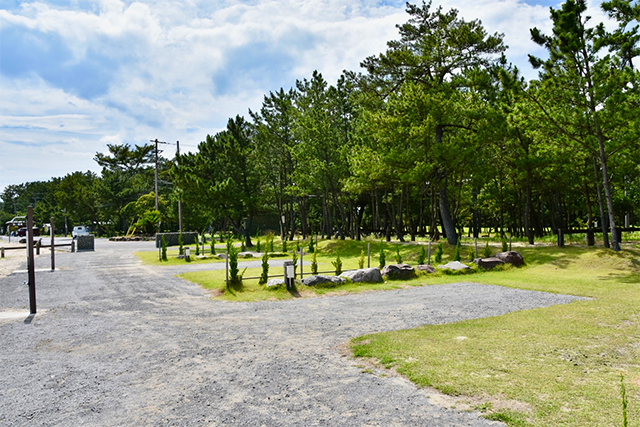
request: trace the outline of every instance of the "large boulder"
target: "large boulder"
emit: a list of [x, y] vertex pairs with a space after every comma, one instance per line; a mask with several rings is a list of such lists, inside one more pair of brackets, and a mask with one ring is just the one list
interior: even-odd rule
[[448, 269], [454, 271], [459, 271], [469, 269], [470, 267], [458, 261], [451, 261], [444, 265], [438, 265], [438, 269]]
[[416, 269], [430, 274], [436, 272], [436, 268], [428, 264], [421, 264], [417, 266], [416, 265]]
[[390, 279], [395, 280], [407, 280], [416, 277], [415, 269], [407, 264], [391, 264], [384, 267], [381, 272], [382, 276], [386, 276]]
[[349, 271], [342, 273], [339, 277], [345, 278], [350, 280], [355, 283], [357, 282], [378, 283], [383, 282], [383, 279], [379, 269], [377, 268], [368, 268], [362, 269]]
[[496, 258], [500, 259], [505, 263], [511, 264], [517, 267], [524, 265], [524, 260], [521, 254], [515, 251], [506, 251], [508, 252], [503, 252], [496, 254]]
[[337, 276], [313, 275], [303, 278], [301, 281], [302, 284], [308, 286], [315, 286], [322, 285], [337, 286], [343, 284], [346, 280], [342, 278]]
[[500, 258], [494, 257], [489, 257], [487, 258], [478, 258], [474, 260], [474, 264], [475, 263], [480, 267], [486, 269], [491, 269], [495, 267], [500, 265], [504, 265], [504, 260], [503, 262]]

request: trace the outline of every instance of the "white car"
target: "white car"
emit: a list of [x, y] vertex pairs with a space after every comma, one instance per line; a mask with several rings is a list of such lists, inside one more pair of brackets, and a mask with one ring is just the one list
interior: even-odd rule
[[85, 226], [75, 226], [72, 231], [72, 237], [75, 238], [78, 236], [81, 236], [90, 235], [88, 228]]

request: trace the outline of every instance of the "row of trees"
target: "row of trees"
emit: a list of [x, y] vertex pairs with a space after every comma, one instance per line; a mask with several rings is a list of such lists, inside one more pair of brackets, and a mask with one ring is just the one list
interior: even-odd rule
[[[248, 247], [257, 222], [272, 217], [282, 237], [318, 232], [326, 237], [359, 238], [363, 230], [401, 239], [428, 234], [437, 239], [442, 234], [454, 245], [466, 226], [476, 235], [481, 225], [528, 239], [530, 243], [551, 230], [578, 228], [593, 231], [598, 227], [611, 231], [611, 247], [619, 250], [617, 227], [636, 219], [640, 198], [639, 147], [639, 78], [633, 62], [637, 55], [639, 5], [630, 0], [612, 0], [601, 5], [619, 25], [610, 33], [601, 24], [591, 25], [584, 0], [569, 0], [556, 10], [551, 9], [552, 34], [531, 30], [532, 39], [547, 50], [548, 58], [529, 58], [540, 71], [538, 79], [526, 82], [506, 59], [502, 34], [488, 34], [479, 21], [466, 21], [454, 10], [433, 9], [431, 3], [407, 4], [408, 22], [399, 26], [400, 38], [389, 42], [386, 52], [364, 59], [361, 72], [346, 72], [331, 86], [318, 72], [296, 83], [295, 88], [268, 93], [258, 111], [230, 119], [225, 130], [200, 142], [197, 152], [180, 155], [160, 164], [162, 202], [158, 212], [150, 207], [153, 174], [149, 165], [154, 146], [109, 146], [110, 154], [95, 156], [102, 168], [102, 176], [78, 173], [42, 184], [61, 188], [53, 191], [52, 209], [101, 226], [123, 229], [145, 217], [150, 228], [159, 220], [165, 227], [176, 228], [178, 201], [188, 228], [231, 228], [244, 236]], [[4, 211], [11, 210], [13, 186], [3, 193]]]

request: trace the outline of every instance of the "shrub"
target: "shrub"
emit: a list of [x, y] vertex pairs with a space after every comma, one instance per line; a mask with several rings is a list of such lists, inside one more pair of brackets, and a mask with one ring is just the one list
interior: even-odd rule
[[164, 236], [163, 234], [161, 244], [162, 245], [161, 254], [161, 261], [167, 261], [167, 246], [168, 246]]
[[502, 248], [502, 252], [507, 252], [509, 248], [508, 249], [508, 244], [507, 240], [505, 236], [503, 236], [501, 240]]
[[490, 247], [489, 246], [489, 242], [487, 241], [482, 254], [484, 259], [492, 256], [492, 251]]
[[419, 252], [418, 259], [418, 264], [421, 265], [425, 263], [426, 255], [424, 245], [421, 245], [420, 254]]
[[245, 241], [243, 237], [240, 237], [241, 241], [240, 253], [241, 252], [245, 252], [246, 250]]
[[259, 280], [259, 284], [263, 285], [267, 283], [268, 279], [269, 266], [268, 262], [269, 256], [268, 252], [265, 252], [262, 257], [262, 265], [261, 263], [262, 271], [261, 276]]
[[275, 252], [274, 247], [274, 236], [273, 232], [268, 232], [266, 235], [266, 246], [265, 251], [268, 252]]
[[342, 273], [342, 262], [339, 253], [337, 253], [336, 261], [332, 261], [332, 265], [334, 266], [335, 270], [335, 275], [338, 276]]
[[261, 252], [261, 245], [260, 238], [257, 238], [256, 246], [256, 250], [257, 252]]
[[460, 243], [460, 238], [458, 238], [454, 251], [453, 261], [461, 261], [461, 257], [460, 250], [461, 250]]
[[311, 267], [311, 271], [313, 275], [317, 275], [318, 271], [317, 256], [317, 249], [316, 247], [314, 251], [313, 251]]
[[282, 240], [282, 252], [287, 252], [287, 241], [285, 236]]
[[299, 253], [300, 251], [300, 242], [299, 237], [296, 241], [296, 252]]
[[227, 248], [229, 259], [229, 282], [226, 287], [232, 286], [236, 286], [241, 285], [242, 281], [242, 276], [239, 272], [238, 265], [238, 254], [239, 252], [233, 245], [231, 238], [227, 242]]
[[381, 240], [379, 259], [379, 266], [381, 270], [386, 264], [386, 257], [384, 252], [383, 245], [382, 241]]
[[315, 242], [312, 234], [310, 237], [309, 249], [308, 247], [309, 254], [310, 253], [314, 253], [315, 251]]
[[363, 269], [364, 267], [365, 256], [365, 252], [366, 251], [362, 250], [361, 251], [360, 257], [358, 262], [359, 268], [359, 269]]
[[181, 231], [178, 237], [179, 251], [179, 255], [183, 255], [184, 253], [183, 241], [182, 237], [182, 233]]
[[197, 235], [195, 245], [196, 243], [195, 250], [195, 255], [198, 256], [200, 255], [199, 244], [200, 244], [198, 236]]
[[440, 262], [442, 261], [443, 253], [443, 245], [441, 241], [440, 243], [438, 243], [435, 256], [435, 262], [439, 263]]
[[214, 255], [216, 254], [215, 244], [215, 240], [212, 235], [211, 243], [210, 241], [210, 246], [211, 254]]
[[399, 246], [397, 243], [395, 246], [396, 253], [395, 258], [397, 264], [402, 264], [403, 259], [402, 258], [399, 251]]
[[294, 268], [294, 278], [297, 274], [298, 260], [298, 253], [294, 251], [292, 255], [292, 260]]
[[475, 250], [473, 245], [469, 246], [468, 256], [468, 260], [471, 261], [473, 261], [476, 257], [476, 255]]

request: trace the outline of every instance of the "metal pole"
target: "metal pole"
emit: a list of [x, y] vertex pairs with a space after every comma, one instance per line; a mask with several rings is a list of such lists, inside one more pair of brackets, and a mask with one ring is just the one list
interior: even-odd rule
[[368, 246], [368, 268], [370, 268], [370, 254], [371, 244], [369, 241]]
[[36, 314], [36, 300], [35, 277], [34, 252], [33, 251], [34, 247], [33, 242], [33, 207], [28, 205], [27, 212], [27, 250], [28, 272], [29, 295], [30, 305], [30, 314]]
[[51, 270], [54, 271], [55, 269], [55, 256], [54, 235], [54, 219], [55, 218], [51, 217], [50, 222], [51, 229], [50, 231], [51, 251]]

